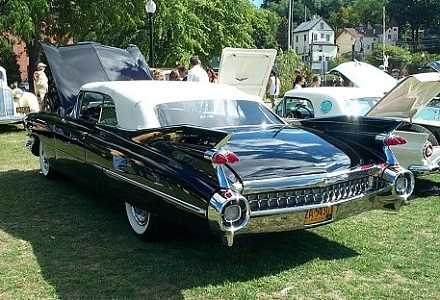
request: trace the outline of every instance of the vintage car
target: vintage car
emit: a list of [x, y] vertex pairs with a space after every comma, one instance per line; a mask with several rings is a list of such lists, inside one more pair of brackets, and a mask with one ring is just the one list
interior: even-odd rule
[[381, 98], [382, 91], [366, 87], [359, 88], [353, 87], [327, 87], [299, 89], [287, 91], [282, 99], [274, 109], [276, 113], [291, 122], [295, 120], [341, 115], [399, 118], [406, 120], [408, 123], [398, 129], [397, 134], [405, 138], [409, 143], [396, 147], [392, 147], [399, 162], [402, 166], [409, 169], [416, 175], [424, 175], [439, 171], [440, 165], [440, 147], [438, 142], [440, 138], [440, 122], [433, 119], [436, 115], [434, 106], [437, 100], [433, 99], [440, 91], [440, 74], [435, 72], [410, 75], [403, 80], [384, 96]]
[[[62, 173], [105, 195], [109, 195], [124, 202], [128, 221], [137, 236], [151, 241], [162, 233], [163, 226], [172, 221], [194, 231], [218, 236], [225, 244], [232, 246], [236, 235], [242, 234], [296, 230], [319, 226], [375, 209], [398, 209], [413, 192], [414, 180], [412, 173], [398, 165], [389, 146], [406, 143], [404, 139], [393, 133], [404, 121], [388, 119], [336, 117], [308, 123], [303, 126], [289, 125], [268, 108], [260, 97], [241, 91], [230, 85], [205, 83], [142, 80], [138, 81], [121, 81], [93, 82], [83, 85], [79, 90], [73, 108], [65, 110], [62, 106], [57, 113], [47, 112], [29, 114], [24, 122], [29, 138], [27, 145], [33, 154], [39, 157], [42, 174], [49, 178]], [[53, 63], [50, 54], [46, 53], [49, 64]], [[70, 52], [77, 57], [82, 52]], [[61, 86], [56, 89], [62, 94]]]
[[6, 70], [2, 67], [0, 67], [0, 124], [11, 124], [20, 123], [24, 120], [25, 115], [31, 112], [39, 112], [39, 107], [37, 97], [32, 93], [17, 88], [13, 90], [8, 85]]
[[360, 62], [355, 60], [339, 64], [335, 67], [329, 70], [329, 74], [336, 74], [342, 76], [345, 82], [345, 84], [354, 87], [358, 87], [365, 88], [380, 92], [384, 94], [391, 90], [399, 81], [387, 73], [374, 66], [364, 62]]

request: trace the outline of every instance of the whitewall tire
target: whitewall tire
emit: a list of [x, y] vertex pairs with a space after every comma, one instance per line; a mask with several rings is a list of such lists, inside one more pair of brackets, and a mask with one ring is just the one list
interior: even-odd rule
[[131, 227], [138, 238], [149, 241], [155, 240], [157, 235], [158, 221], [158, 217], [152, 214], [147, 211], [132, 205], [128, 203], [125, 203], [127, 217]]

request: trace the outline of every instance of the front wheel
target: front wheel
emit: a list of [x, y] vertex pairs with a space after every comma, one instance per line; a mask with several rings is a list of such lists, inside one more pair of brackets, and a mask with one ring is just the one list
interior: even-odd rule
[[154, 241], [157, 237], [158, 226], [159, 221], [158, 217], [154, 215], [147, 211], [132, 205], [128, 203], [125, 203], [127, 217], [131, 227], [135, 233], [137, 237], [143, 240], [150, 241]]
[[40, 140], [39, 145], [39, 156], [40, 168], [43, 175], [47, 178], [48, 178], [52, 179], [56, 177], [56, 171], [51, 167], [47, 158], [44, 150], [43, 144]]

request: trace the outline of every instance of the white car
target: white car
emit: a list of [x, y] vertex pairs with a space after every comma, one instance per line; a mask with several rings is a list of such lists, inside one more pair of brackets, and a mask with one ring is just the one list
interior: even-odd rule
[[8, 86], [6, 70], [0, 66], [0, 124], [11, 124], [18, 123], [22, 122], [24, 117], [31, 112], [39, 112], [39, 107], [37, 97], [32, 93], [28, 92], [24, 92], [20, 89], [13, 90]]
[[440, 147], [438, 142], [440, 138], [440, 121], [420, 119], [427, 115], [436, 116], [435, 108], [426, 104], [437, 100], [433, 98], [440, 93], [440, 74], [435, 72], [411, 75], [404, 79], [383, 97], [381, 97], [382, 89], [347, 87], [330, 87], [297, 89], [286, 92], [283, 99], [275, 109], [276, 114], [289, 119], [304, 119], [337, 115], [368, 116], [374, 117], [401, 118], [409, 123], [399, 129], [398, 134], [405, 137], [409, 143], [393, 149], [401, 165], [409, 169], [416, 175], [423, 175], [438, 171], [440, 167]]
[[351, 61], [340, 64], [334, 68], [329, 71], [329, 73], [338, 73], [342, 75], [345, 79], [350, 81], [353, 87], [359, 87], [366, 88], [378, 91], [385, 93], [392, 89], [399, 81], [385, 72], [376, 67], [364, 62], [355, 61]]

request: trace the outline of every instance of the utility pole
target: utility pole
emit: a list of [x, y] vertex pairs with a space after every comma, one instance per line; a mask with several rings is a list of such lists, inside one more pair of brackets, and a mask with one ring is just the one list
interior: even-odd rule
[[383, 7], [383, 41], [382, 45], [383, 59], [383, 64], [386, 72], [387, 70], [388, 72], [388, 58], [386, 58], [385, 49], [386, 29], [385, 31], [385, 7]]
[[294, 0], [289, 0], [289, 4], [288, 19], [288, 36], [287, 43], [288, 43], [287, 47], [288, 51], [292, 46], [292, 44], [293, 44], [291, 40], [292, 36], [292, 32], [293, 16]]

